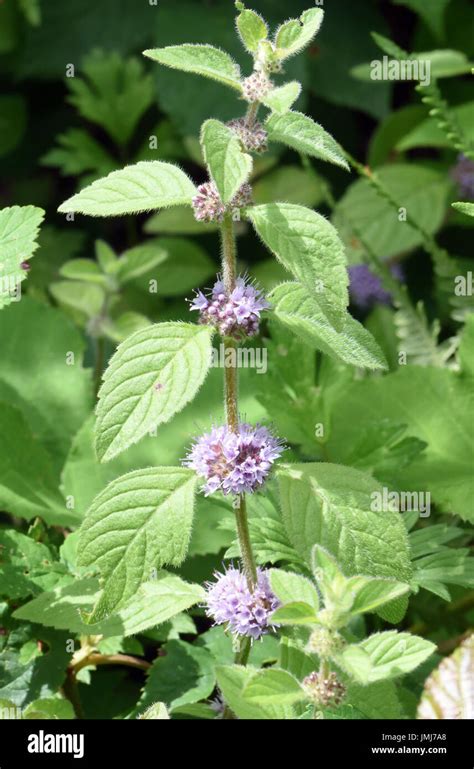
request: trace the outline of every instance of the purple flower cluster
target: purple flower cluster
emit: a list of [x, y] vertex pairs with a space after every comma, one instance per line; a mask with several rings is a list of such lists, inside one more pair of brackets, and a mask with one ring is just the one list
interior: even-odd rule
[[215, 624], [226, 624], [232, 633], [257, 639], [273, 628], [270, 619], [271, 613], [281, 604], [271, 590], [267, 574], [264, 570], [257, 569], [257, 586], [251, 591], [244, 574], [234, 567], [230, 567], [223, 573], [215, 573], [216, 583], [206, 583], [207, 592], [206, 607], [206, 614], [214, 619]]
[[236, 281], [236, 286], [230, 294], [226, 293], [223, 282], [219, 279], [215, 284], [209, 296], [207, 296], [200, 291], [196, 291], [196, 298], [191, 302], [190, 311], [197, 310], [200, 314], [199, 323], [215, 326], [222, 336], [228, 336], [239, 339], [245, 336], [255, 336], [259, 330], [260, 313], [270, 307], [262, 292], [244, 278], [240, 277]]
[[242, 82], [242, 88], [243, 96], [248, 102], [253, 103], [262, 100], [272, 88], [272, 83], [265, 72], [261, 71], [255, 71], [252, 75], [246, 78]]
[[[350, 279], [350, 284], [349, 289], [352, 302], [358, 307], [363, 310], [369, 309], [376, 304], [390, 304], [392, 299], [391, 294], [385, 290], [379, 277], [371, 271], [369, 267], [365, 264], [349, 266], [348, 270]], [[403, 273], [399, 265], [393, 265], [391, 268], [392, 275], [401, 281], [403, 278]]]
[[462, 154], [460, 154], [456, 164], [451, 171], [451, 176], [458, 186], [458, 193], [462, 200], [474, 200], [474, 162]]
[[240, 140], [243, 147], [247, 152], [261, 153], [266, 152], [268, 143], [268, 134], [262, 124], [256, 121], [250, 127], [244, 117], [227, 122], [227, 125], [237, 136]]
[[252, 189], [250, 185], [246, 183], [239, 189], [235, 196], [226, 207], [222, 201], [214, 181], [210, 181], [200, 185], [197, 189], [197, 193], [192, 200], [192, 205], [195, 217], [197, 221], [206, 222], [222, 222], [227, 212], [246, 207], [252, 203]]
[[206, 496], [220, 490], [225, 495], [231, 494], [252, 493], [262, 486], [268, 475], [274, 462], [278, 459], [284, 450], [283, 443], [266, 428], [260, 425], [254, 426], [244, 423], [239, 425], [237, 432], [233, 432], [228, 426], [213, 427], [211, 431], [199, 437], [182, 463], [193, 470], [206, 481], [202, 489]]

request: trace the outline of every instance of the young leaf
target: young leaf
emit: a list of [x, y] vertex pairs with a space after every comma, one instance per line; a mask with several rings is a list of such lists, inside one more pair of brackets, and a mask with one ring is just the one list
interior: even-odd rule
[[453, 208], [454, 208], [464, 214], [473, 217], [474, 215], [474, 203], [464, 202], [456, 202], [451, 204]]
[[163, 48], [144, 51], [144, 55], [152, 60], [169, 67], [190, 73], [198, 74], [217, 81], [241, 92], [239, 67], [227, 53], [210, 45], [203, 45], [185, 44], [177, 46], [170, 46]]
[[319, 608], [319, 597], [316, 589], [309, 579], [296, 573], [284, 571], [280, 569], [270, 569], [269, 576], [272, 590], [282, 604], [287, 604], [291, 602], [303, 602], [308, 604], [313, 607], [316, 612]]
[[424, 720], [444, 719], [449, 720], [474, 720], [474, 635], [471, 635], [458, 647], [450, 657], [445, 658], [426, 680], [423, 693], [418, 707], [417, 718]]
[[393, 580], [360, 576], [355, 576], [347, 580], [346, 587], [347, 592], [352, 593], [354, 597], [350, 611], [353, 615], [372, 612], [387, 603], [409, 592], [410, 588], [409, 584], [398, 582]]
[[105, 278], [100, 269], [98, 264], [90, 259], [77, 258], [64, 263], [59, 270], [60, 275], [67, 278], [86, 282], [97, 283], [101, 285], [105, 284]]
[[62, 213], [80, 213], [92, 216], [119, 216], [125, 214], [145, 212], [176, 205], [189, 205], [196, 191], [195, 186], [185, 173], [175, 165], [159, 161], [143, 161], [111, 173], [106, 177], [96, 181], [63, 203], [58, 210]]
[[311, 625], [317, 623], [317, 618], [315, 610], [313, 606], [305, 602], [297, 601], [288, 603], [272, 612], [272, 623], [284, 625]]
[[44, 217], [44, 210], [31, 206], [14, 206], [0, 210], [0, 308], [19, 300], [20, 283], [26, 278], [27, 272], [21, 265], [33, 255], [38, 246], [36, 241], [40, 225]]
[[137, 717], [142, 720], [144, 719], [159, 720], [169, 720], [170, 717], [166, 706], [163, 702], [157, 702], [152, 705], [140, 716]]
[[390, 679], [409, 673], [426, 660], [436, 650], [436, 645], [420, 637], [407, 633], [399, 633], [395, 631], [388, 631], [375, 634], [356, 645], [349, 645], [339, 654], [336, 660], [358, 683], [367, 684], [377, 681]]
[[260, 41], [267, 39], [268, 33], [268, 27], [264, 20], [259, 14], [252, 10], [248, 9], [243, 9], [237, 17], [236, 22], [238, 32], [245, 48], [251, 53], [257, 52]]
[[175, 322], [152, 325], [136, 332], [118, 347], [105, 372], [97, 406], [96, 445], [98, 456], [103, 461], [108, 461], [131, 445], [138, 442], [147, 432], [168, 421], [194, 397], [206, 377], [211, 361], [211, 344], [212, 332], [208, 327]]
[[41, 698], [29, 703], [27, 707], [23, 710], [23, 718], [34, 720], [40, 719], [57, 720], [74, 719], [75, 715], [73, 707], [69, 701], [64, 699], [46, 698]]
[[319, 296], [316, 292], [312, 297], [304, 286], [294, 283], [283, 283], [276, 287], [269, 296], [275, 316], [297, 336], [310, 346], [320, 350], [334, 359], [360, 368], [377, 369], [386, 369], [387, 365], [383, 352], [369, 331], [347, 312], [342, 329], [338, 331], [326, 318], [318, 303]]
[[265, 244], [283, 264], [307, 289], [309, 293], [317, 293], [319, 307], [337, 329], [344, 326], [348, 301], [347, 283], [348, 278], [345, 262], [344, 248], [334, 227], [322, 216], [302, 206], [282, 203], [274, 203], [249, 208], [247, 214]]
[[277, 31], [275, 39], [275, 44], [277, 48], [277, 56], [283, 60], [298, 53], [308, 45], [318, 32], [323, 20], [324, 13], [322, 9], [310, 9], [304, 12], [299, 19], [293, 19], [281, 25]]
[[272, 114], [266, 122], [266, 127], [270, 141], [280, 142], [300, 152], [329, 162], [339, 166], [349, 171], [349, 166], [343, 155], [343, 151], [336, 141], [317, 123], [302, 113], [294, 111], [286, 111], [285, 114]]
[[[281, 115], [288, 112], [301, 93], [301, 84], [297, 81], [293, 81], [285, 84], [283, 86], [274, 88], [268, 92], [263, 98], [261, 102], [275, 113]], [[275, 141], [284, 141], [279, 139], [275, 139]]]
[[121, 607], [134, 595], [141, 584], [149, 578], [153, 570], [166, 564], [178, 566], [185, 557], [191, 533], [196, 477], [194, 473], [184, 468], [163, 467], [133, 471], [113, 481], [97, 496], [87, 514], [81, 528], [78, 546], [78, 566], [98, 568], [104, 581], [104, 590], [89, 620], [96, 623]]
[[124, 252], [121, 256], [116, 265], [116, 274], [120, 283], [125, 284], [145, 274], [152, 269], [166, 261], [168, 256], [166, 251], [157, 240], [151, 240], [134, 247]]
[[269, 668], [255, 673], [250, 679], [244, 688], [242, 694], [245, 700], [258, 704], [275, 704], [280, 705], [291, 704], [306, 699], [306, 694], [295, 677], [287, 671], [274, 668]]
[[242, 151], [240, 141], [232, 130], [219, 121], [211, 119], [202, 124], [201, 141], [205, 161], [209, 168], [210, 174], [216, 185], [221, 198], [224, 204], [228, 204], [236, 194], [239, 189], [248, 179], [251, 173], [253, 164], [251, 156]]

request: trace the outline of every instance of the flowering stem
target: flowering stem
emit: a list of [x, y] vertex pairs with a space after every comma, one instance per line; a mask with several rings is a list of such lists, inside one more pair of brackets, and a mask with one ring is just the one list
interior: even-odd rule
[[[244, 570], [250, 589], [253, 590], [257, 581], [257, 576], [255, 560], [252, 549], [249, 532], [246, 508], [245, 495], [241, 494], [234, 499], [234, 507], [242, 561]], [[231, 214], [227, 214], [221, 226], [223, 279], [225, 290], [229, 296], [234, 289], [236, 282], [236, 246], [233, 220]], [[225, 375], [225, 405], [227, 424], [231, 431], [237, 432], [239, 423], [238, 410], [238, 375], [237, 366], [229, 366], [224, 367]], [[225, 356], [223, 361], [228, 361], [227, 350], [235, 350], [236, 340], [226, 337], [224, 341]], [[230, 360], [236, 360], [236, 356], [232, 355]]]
[[247, 516], [245, 495], [242, 494], [235, 498], [234, 507], [236, 516], [237, 530], [241, 554], [244, 570], [250, 589], [253, 590], [257, 581], [257, 576], [256, 565], [250, 539]]
[[256, 101], [251, 103], [248, 108], [245, 120], [248, 127], [251, 128], [254, 124], [257, 117], [260, 105], [260, 102]]

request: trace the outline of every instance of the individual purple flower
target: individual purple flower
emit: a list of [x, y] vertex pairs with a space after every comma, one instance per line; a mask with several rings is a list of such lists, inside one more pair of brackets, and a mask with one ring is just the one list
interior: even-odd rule
[[249, 587], [246, 576], [236, 568], [231, 566], [223, 573], [215, 572], [216, 582], [206, 582], [207, 595], [206, 602], [206, 615], [214, 619], [216, 625], [225, 624], [232, 633], [257, 640], [274, 627], [270, 620], [270, 615], [281, 604], [271, 590], [267, 573], [261, 569], [257, 568], [257, 583], [253, 591]]
[[196, 220], [207, 223], [214, 222], [222, 222], [226, 213], [250, 205], [252, 201], [252, 187], [247, 183], [242, 186], [227, 206], [221, 200], [217, 187], [213, 181], [210, 181], [200, 185], [197, 189], [197, 193], [192, 200], [192, 206]]
[[234, 290], [228, 294], [225, 289], [222, 281], [218, 279], [208, 296], [200, 291], [197, 292], [195, 299], [191, 302], [190, 309], [200, 312], [199, 323], [215, 326], [222, 336], [228, 336], [239, 339], [245, 336], [255, 336], [259, 331], [260, 313], [270, 307], [263, 294], [255, 285], [249, 282], [243, 277], [237, 277]]
[[284, 450], [283, 443], [265, 427], [243, 423], [239, 425], [238, 429], [235, 433], [227, 426], [213, 427], [211, 431], [199, 437], [182, 464], [192, 469], [205, 481], [202, 489], [206, 496], [220, 490], [225, 495], [231, 494], [252, 493], [262, 487], [274, 463], [281, 455]]
[[268, 140], [268, 133], [260, 122], [255, 121], [250, 127], [244, 117], [239, 119], [234, 119], [226, 124], [238, 137], [244, 149], [248, 152], [262, 153], [267, 150]]
[[457, 184], [459, 196], [463, 199], [474, 200], [474, 162], [462, 154], [459, 154], [456, 165], [451, 170], [451, 177], [455, 182]]
[[[376, 304], [390, 304], [392, 299], [391, 294], [385, 290], [379, 277], [371, 271], [367, 264], [351, 265], [348, 269], [350, 280], [349, 290], [352, 302], [358, 307], [363, 310], [369, 309]], [[399, 280], [403, 280], [403, 273], [401, 267], [397, 264], [391, 266], [391, 272], [393, 276]]]

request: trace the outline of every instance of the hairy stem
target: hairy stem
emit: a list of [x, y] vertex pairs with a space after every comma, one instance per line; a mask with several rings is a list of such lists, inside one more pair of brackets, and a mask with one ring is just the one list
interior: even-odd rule
[[248, 127], [251, 128], [255, 123], [258, 113], [260, 106], [260, 102], [252, 102], [249, 106], [247, 111], [245, 120]]
[[116, 654], [107, 655], [96, 652], [92, 652], [88, 656], [81, 660], [73, 667], [74, 675], [81, 669], [88, 666], [93, 666], [113, 664], [117, 664], [144, 670], [148, 670], [151, 666], [151, 664], [145, 660], [128, 655], [118, 653]]
[[[235, 498], [233, 506], [235, 511], [238, 537], [244, 571], [251, 591], [255, 587], [257, 576], [255, 560], [252, 549], [249, 533], [245, 497], [243, 493]], [[222, 252], [222, 268], [225, 291], [228, 295], [234, 290], [236, 281], [236, 246], [233, 220], [231, 214], [227, 214], [221, 226]], [[225, 366], [225, 406], [227, 423], [230, 431], [237, 432], [239, 423], [238, 408], [238, 373], [237, 366]], [[236, 340], [225, 337], [224, 342], [225, 355], [224, 360], [228, 361], [227, 350], [235, 351]], [[234, 354], [231, 359], [235, 360]]]
[[234, 500], [234, 507], [236, 518], [237, 530], [245, 576], [251, 589], [255, 587], [257, 580], [256, 564], [251, 544], [247, 516], [245, 495], [241, 494]]

